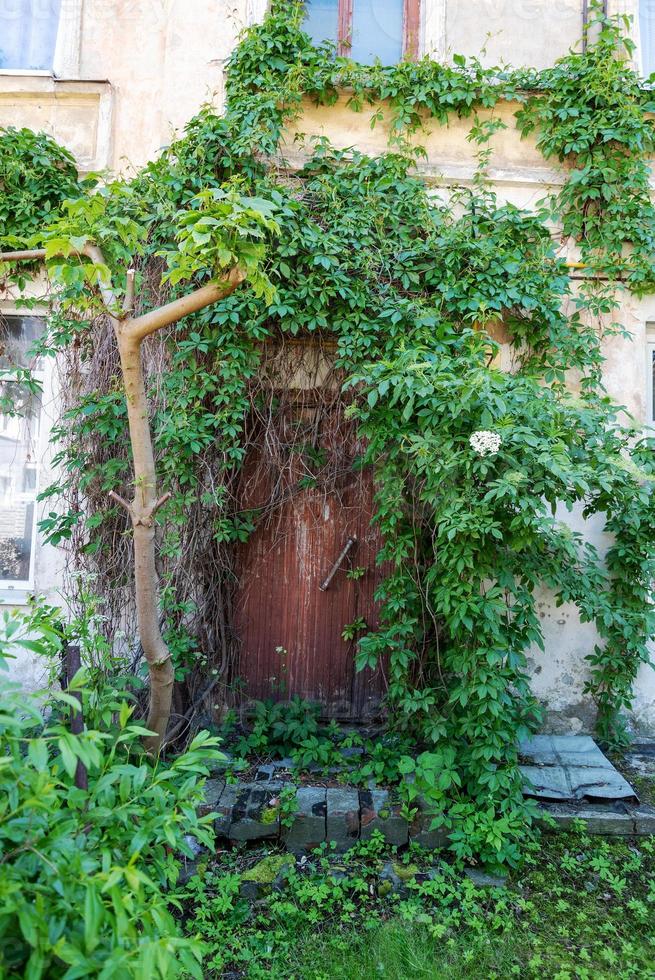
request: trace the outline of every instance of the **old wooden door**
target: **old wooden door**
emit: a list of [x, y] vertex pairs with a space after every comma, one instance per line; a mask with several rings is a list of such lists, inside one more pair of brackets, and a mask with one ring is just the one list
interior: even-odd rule
[[[344, 628], [362, 619], [368, 628], [375, 628], [379, 620], [374, 594], [384, 572], [375, 564], [381, 541], [378, 529], [370, 524], [374, 508], [374, 491], [371, 473], [355, 465], [362, 447], [348, 441], [338, 421], [342, 408], [326, 409], [312, 402], [305, 394], [291, 410], [293, 424], [314, 432], [317, 446], [326, 453], [339, 450], [347, 462], [334, 486], [303, 484], [302, 466], [297, 456], [283, 476], [266, 468], [262, 446], [251, 449], [242, 472], [241, 507], [260, 509], [256, 529], [238, 557], [239, 590], [237, 595], [235, 623], [240, 645], [240, 675], [247, 699], [286, 698], [296, 695], [321, 704], [325, 716], [364, 720], [376, 715], [385, 686], [384, 668], [355, 672], [356, 637], [343, 639]], [[350, 538], [354, 541], [326, 588], [321, 588]], [[277, 483], [278, 504], [266, 514], [273, 482]]]

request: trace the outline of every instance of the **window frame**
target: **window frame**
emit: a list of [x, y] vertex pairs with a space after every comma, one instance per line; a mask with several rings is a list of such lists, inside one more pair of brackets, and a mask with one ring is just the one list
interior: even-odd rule
[[70, 80], [79, 79], [82, 42], [82, 17], [84, 0], [61, 0], [61, 4], [56, 34], [53, 62], [50, 68], [44, 69], [9, 68], [0, 68], [0, 76], [22, 76], [43, 77]]
[[[403, 0], [403, 18], [402, 59], [416, 60], [419, 55], [419, 41], [421, 17], [421, 0]], [[337, 55], [345, 57], [350, 57], [353, 16], [354, 0], [338, 0], [337, 27]]]
[[655, 406], [654, 402], [655, 392], [655, 387], [653, 377], [653, 367], [655, 363], [655, 322], [646, 322], [646, 383], [645, 387], [646, 399], [644, 418], [645, 427], [650, 435], [655, 434]]
[[[36, 580], [36, 572], [37, 552], [39, 544], [38, 534], [39, 504], [38, 498], [42, 476], [44, 447], [47, 441], [46, 435], [45, 412], [46, 388], [50, 383], [50, 375], [47, 364], [40, 358], [39, 363], [31, 369], [32, 376], [40, 384], [41, 390], [38, 407], [38, 432], [34, 441], [35, 463], [35, 483], [33, 501], [34, 506], [31, 531], [28, 575], [27, 579], [10, 579], [0, 578], [0, 604], [20, 605], [25, 602], [25, 597], [34, 592]], [[9, 319], [30, 316], [40, 319], [44, 318], [44, 313], [32, 312], [26, 314], [18, 310], [2, 309], [0, 313], [0, 317]], [[2, 374], [2, 381], [12, 381], [12, 371], [5, 368]]]
[[[645, 33], [642, 29], [642, 5], [645, 6], [644, 0], [637, 0], [635, 15], [633, 23], [633, 33], [636, 29], [638, 41], [637, 53], [638, 69], [641, 75], [645, 78], [655, 72], [655, 52], [650, 51], [651, 45], [647, 46]], [[648, 66], [652, 70], [647, 74], [646, 72], [647, 62], [651, 62]], [[655, 38], [648, 37], [648, 40], [655, 41]]]

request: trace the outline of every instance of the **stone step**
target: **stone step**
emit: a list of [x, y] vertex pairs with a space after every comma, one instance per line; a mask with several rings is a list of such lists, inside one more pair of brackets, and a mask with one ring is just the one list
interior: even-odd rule
[[[377, 829], [390, 845], [402, 846], [414, 841], [428, 849], [443, 848], [447, 843], [447, 831], [432, 827], [433, 819], [420, 800], [417, 814], [411, 823], [401, 816], [401, 806], [386, 789], [328, 788], [321, 786], [300, 786], [296, 792], [296, 811], [289, 827], [281, 820], [280, 793], [293, 783], [281, 779], [275, 766], [266, 766], [257, 773], [254, 782], [239, 784], [213, 778], [206, 783], [203, 813], [217, 813], [215, 828], [217, 835], [236, 841], [279, 839], [295, 854], [305, 853], [324, 841], [331, 841], [338, 851], [345, 851], [359, 839], [367, 840]], [[641, 805], [632, 787], [603, 754], [593, 740], [586, 736], [536, 736], [519, 746], [525, 783], [525, 795], [538, 801], [546, 829], [570, 829], [576, 820], [585, 820], [588, 833], [626, 836], [655, 834], [655, 808]]]

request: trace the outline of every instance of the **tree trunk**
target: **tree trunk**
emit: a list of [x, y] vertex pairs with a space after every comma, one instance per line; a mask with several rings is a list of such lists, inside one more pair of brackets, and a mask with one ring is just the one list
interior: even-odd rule
[[159, 624], [158, 581], [155, 563], [155, 513], [163, 501], [158, 499], [154, 457], [141, 355], [141, 339], [130, 333], [131, 319], [120, 320], [112, 319], [117, 338], [125, 389], [134, 473], [134, 497], [128, 506], [133, 528], [135, 571], [135, 596], [140, 639], [150, 676], [150, 703], [147, 727], [156, 734], [145, 740], [147, 749], [154, 754], [158, 751], [165, 735], [170, 715], [174, 680], [174, 671], [169, 651], [162, 637]]
[[[145, 740], [146, 748], [155, 755], [162, 746], [170, 718], [174, 680], [174, 671], [169, 651], [163, 639], [159, 625], [158, 580], [155, 562], [155, 514], [171, 494], [158, 499], [153, 447], [141, 357], [141, 346], [144, 339], [159, 330], [230, 295], [244, 280], [245, 272], [236, 265], [224, 274], [220, 281], [213, 281], [160, 307], [136, 317], [132, 315], [134, 305], [135, 271], [128, 270], [121, 316], [115, 314], [120, 307], [115, 288], [100, 275], [98, 288], [117, 339], [127, 406], [134, 475], [134, 498], [130, 503], [111, 490], [109, 495], [128, 511], [133, 529], [135, 565], [135, 594], [140, 640], [148, 666], [150, 681], [150, 704], [147, 726], [154, 734]], [[46, 260], [46, 249], [0, 252], [0, 261]], [[88, 241], [76, 257], [85, 256], [106, 271], [106, 264], [101, 248]]]

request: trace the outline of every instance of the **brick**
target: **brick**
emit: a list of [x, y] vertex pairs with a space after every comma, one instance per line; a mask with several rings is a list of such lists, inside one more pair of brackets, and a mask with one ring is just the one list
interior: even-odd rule
[[229, 833], [230, 840], [244, 841], [278, 837], [280, 832], [279, 809], [275, 805], [281, 789], [281, 784], [246, 784], [239, 786], [232, 812], [232, 820]]
[[361, 840], [369, 839], [376, 830], [382, 833], [387, 843], [397, 846], [408, 844], [408, 823], [400, 814], [400, 806], [392, 802], [390, 795], [386, 790], [360, 790], [359, 795], [361, 830]]
[[238, 784], [226, 783], [215, 810], [218, 814], [214, 827], [216, 835], [220, 837], [228, 837], [229, 831], [232, 820], [232, 810], [237, 797]]
[[439, 850], [444, 848], [448, 842], [448, 833], [446, 829], [442, 828], [431, 829], [431, 825], [435, 816], [427, 812], [424, 806], [420, 806], [419, 811], [410, 825], [408, 829], [410, 842], [415, 843], [427, 850]]
[[326, 793], [327, 813], [326, 829], [327, 833], [327, 840], [335, 844], [337, 850], [347, 850], [359, 837], [360, 826], [359, 821], [359, 795], [357, 790], [350, 788], [329, 788]]
[[292, 826], [288, 828], [282, 827], [282, 838], [287, 848], [296, 854], [313, 849], [326, 839], [326, 789], [322, 787], [312, 787], [304, 786], [297, 790], [296, 797], [298, 808]]
[[583, 806], [578, 810], [578, 817], [585, 821], [587, 833], [591, 834], [621, 836], [629, 836], [635, 833], [635, 821], [629, 812], [621, 812], [608, 809]]
[[574, 822], [578, 817], [578, 807], [568, 804], [544, 803], [539, 806], [540, 813], [547, 815], [555, 821], [555, 828], [551, 827], [550, 822], [541, 818], [537, 818], [537, 823], [546, 830], [563, 831], [572, 829]]
[[655, 807], [644, 805], [635, 808], [633, 815], [635, 822], [635, 830], [638, 835], [646, 835], [655, 834]]
[[198, 809], [199, 815], [203, 816], [208, 814], [217, 810], [218, 804], [225, 787], [225, 781], [222, 779], [208, 779], [205, 784], [203, 789], [204, 793], [204, 800]]

